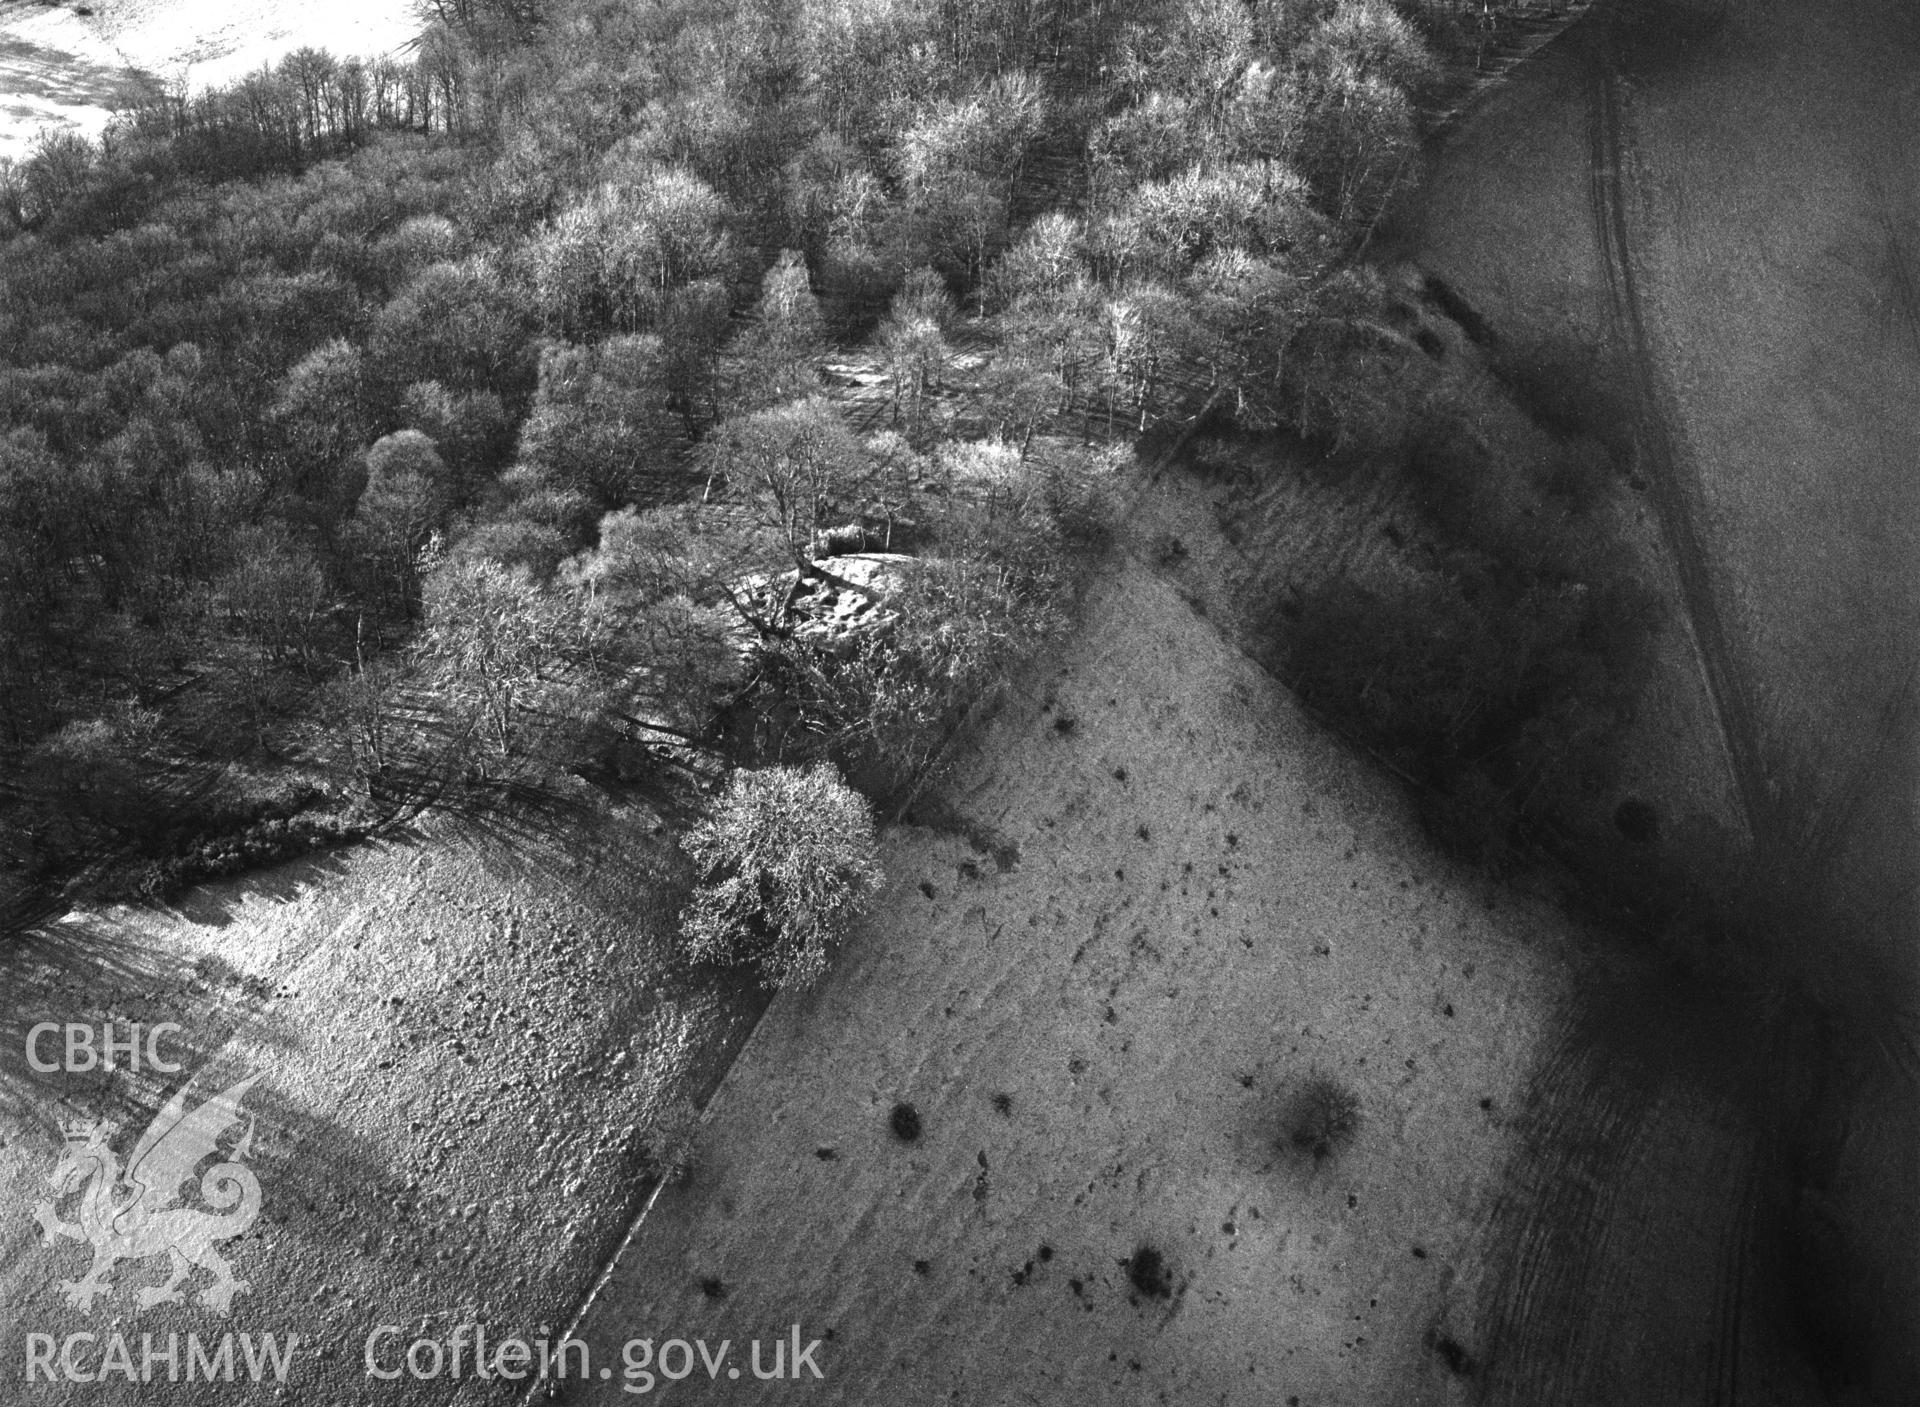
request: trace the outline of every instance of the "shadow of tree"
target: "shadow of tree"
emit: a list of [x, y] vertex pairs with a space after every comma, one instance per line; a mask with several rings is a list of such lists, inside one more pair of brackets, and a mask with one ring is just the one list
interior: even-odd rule
[[[679, 1092], [711, 1090], [765, 1001], [752, 984], [678, 960], [675, 919], [688, 877], [675, 821], [700, 805], [695, 787], [614, 795], [585, 786], [518, 805], [451, 806], [378, 840], [194, 888], [166, 907], [88, 909], [41, 921], [0, 950], [0, 1053], [0, 1167], [19, 1210], [0, 1227], [0, 1306], [23, 1332], [119, 1331], [299, 1334], [301, 1398], [360, 1401], [367, 1388], [361, 1357], [367, 1334], [379, 1324], [407, 1325], [405, 1337], [479, 1321], [505, 1332], [566, 1323], [625, 1232], [647, 1183], [643, 1131], [655, 1108]], [[195, 1271], [186, 1303], [138, 1308], [134, 1292], [166, 1279], [165, 1261], [124, 1262], [110, 1276], [116, 1292], [87, 1316], [68, 1306], [57, 1285], [85, 1272], [89, 1247], [68, 1240], [47, 1247], [28, 1209], [46, 1195], [65, 1120], [107, 1117], [119, 1125], [111, 1145], [124, 1158], [164, 1104], [184, 1087], [197, 1102], [254, 1072], [264, 1076], [245, 1098], [263, 1210], [256, 1224], [219, 1248], [250, 1286], [224, 1320], [197, 1302], [211, 1274]], [[25, 1062], [24, 1036], [38, 1021], [179, 1022], [162, 1047], [179, 1071], [35, 1072]], [[409, 1386], [406, 1401], [493, 1401], [473, 1382]], [[431, 950], [430, 977], [381, 986], [378, 974]], [[369, 966], [337, 987], [314, 976], [334, 958]], [[641, 1039], [658, 1040], [659, 1067], [623, 1063]], [[93, 1384], [88, 1400], [139, 1401], [133, 1389]], [[279, 957], [243, 972], [264, 940]], [[544, 1025], [537, 1039], [515, 1033], [523, 1017]], [[386, 911], [404, 896], [414, 917]], [[242, 911], [296, 905], [294, 915]]]
[[[269, 1046], [290, 1047], [293, 1037], [265, 1010], [270, 993], [246, 988], [237, 974], [160, 950], [109, 915], [77, 913], [26, 931], [0, 950], [0, 985], [7, 993], [0, 1026], [0, 1116], [19, 1123], [39, 1123], [56, 1136], [59, 1122], [81, 1111], [125, 1123], [150, 1119], [178, 1085], [242, 1033]], [[102, 1025], [111, 1022], [116, 1040], [127, 1039], [135, 1023], [141, 1028], [141, 1071], [104, 1069], [88, 1052], [77, 1051], [74, 1063], [91, 1069], [35, 1070], [27, 1047], [29, 1034], [42, 1023], [90, 1025], [97, 1046]], [[36, 1053], [40, 1064], [66, 1062], [64, 1029], [41, 1034]], [[154, 1048], [164, 1062], [181, 1067], [178, 1075], [146, 1067], [148, 1035], [157, 1023], [174, 1023], [179, 1029], [161, 1036]]]
[[[123, 1260], [106, 1274], [110, 1292], [87, 1312], [70, 1305], [59, 1284], [79, 1278], [90, 1264], [91, 1246], [65, 1238], [46, 1245], [36, 1222], [24, 1215], [10, 1219], [0, 1238], [0, 1253], [10, 1267], [11, 1317], [21, 1330], [54, 1335], [114, 1329], [138, 1343], [138, 1335], [196, 1334], [209, 1346], [222, 1334], [298, 1336], [303, 1345], [336, 1345], [329, 1356], [357, 1379], [363, 1374], [356, 1350], [365, 1333], [356, 1304], [371, 1299], [391, 1277], [388, 1262], [428, 1254], [443, 1230], [430, 1219], [405, 1215], [407, 1187], [378, 1143], [288, 1100], [265, 1081], [247, 1093], [242, 1108], [251, 1129], [250, 1165], [261, 1187], [259, 1215], [236, 1236], [217, 1240], [215, 1248], [244, 1286], [225, 1317], [208, 1309], [202, 1296], [215, 1277], [205, 1268], [193, 1268], [176, 1303], [141, 1306], [138, 1291], [164, 1283], [170, 1273], [164, 1256]], [[393, 1310], [419, 1317], [440, 1310], [450, 1286], [442, 1282], [394, 1296]], [[247, 1073], [217, 1058], [194, 1073], [194, 1098], [213, 1095]], [[156, 1107], [171, 1089], [145, 1082], [120, 1109]], [[138, 1401], [145, 1388], [100, 1384], [88, 1400]], [[112, 1141], [123, 1158], [144, 1126], [137, 1115]], [[197, 1194], [187, 1193], [180, 1206], [198, 1207]], [[293, 1381], [312, 1381], [304, 1362]]]
[[[217, 927], [231, 923], [234, 912], [249, 899], [258, 898], [281, 903], [295, 901], [303, 890], [347, 875], [355, 846], [313, 852], [292, 860], [239, 875], [203, 883], [181, 892], [169, 901], [154, 907], [175, 912], [195, 923]], [[375, 843], [412, 844], [415, 838], [400, 834]]]

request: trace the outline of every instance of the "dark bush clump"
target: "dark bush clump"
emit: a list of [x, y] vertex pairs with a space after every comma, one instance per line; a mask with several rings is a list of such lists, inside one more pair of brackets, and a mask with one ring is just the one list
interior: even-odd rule
[[1646, 594], [1625, 581], [1593, 583], [1548, 576], [1524, 577], [1496, 572], [1458, 582], [1439, 577], [1386, 594], [1341, 579], [1329, 582], [1295, 602], [1295, 620], [1278, 619], [1285, 644], [1282, 674], [1310, 708], [1373, 748], [1425, 791], [1421, 812], [1438, 840], [1470, 858], [1489, 861], [1530, 828], [1575, 814], [1603, 789], [1612, 775], [1614, 742], [1631, 717], [1653, 611]]
[[1131, 1256], [1122, 1262], [1130, 1283], [1139, 1294], [1151, 1299], [1166, 1299], [1172, 1294], [1172, 1272], [1158, 1248], [1143, 1243], [1137, 1247]]
[[909, 1143], [917, 1141], [921, 1136], [923, 1129], [921, 1117], [914, 1105], [905, 1101], [894, 1105], [889, 1116], [889, 1126], [894, 1136], [902, 1142]]
[[1360, 1101], [1353, 1091], [1324, 1074], [1315, 1074], [1298, 1092], [1287, 1118], [1286, 1137], [1292, 1145], [1311, 1154], [1317, 1163], [1350, 1144], [1361, 1125]]
[[1472, 1377], [1479, 1366], [1465, 1347], [1455, 1338], [1438, 1330], [1430, 1330], [1427, 1340], [1428, 1347], [1439, 1357], [1451, 1373], [1460, 1377]]

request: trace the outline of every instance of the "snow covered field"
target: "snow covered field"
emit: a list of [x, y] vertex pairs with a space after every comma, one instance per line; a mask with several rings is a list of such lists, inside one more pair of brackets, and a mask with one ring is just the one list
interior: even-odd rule
[[86, 0], [56, 5], [39, 0], [0, 0], [0, 155], [22, 155], [43, 127], [68, 126], [93, 134], [105, 124], [114, 105], [147, 75], [164, 82], [198, 86], [226, 82], [302, 46], [324, 47], [338, 54], [378, 55], [405, 44], [419, 26], [410, 0], [159, 0]]

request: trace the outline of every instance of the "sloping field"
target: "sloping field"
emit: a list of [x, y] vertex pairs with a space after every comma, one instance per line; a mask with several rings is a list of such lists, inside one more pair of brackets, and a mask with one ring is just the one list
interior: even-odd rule
[[194, 89], [234, 81], [300, 47], [324, 48], [337, 55], [377, 56], [405, 46], [421, 28], [413, 6], [401, 0], [339, 0], [325, 5], [251, 0], [96, 0], [89, 4], [60, 5], [34, 0], [0, 0], [0, 155], [24, 156], [40, 129], [70, 127], [96, 136], [118, 104], [135, 95], [141, 82], [151, 80]]
[[1587, 49], [1578, 31], [1542, 50], [1448, 134], [1444, 146], [1433, 155], [1413, 209], [1401, 213], [1409, 254], [1463, 292], [1495, 326], [1510, 335], [1522, 331], [1542, 341], [1559, 336], [1590, 341], [1603, 333], [1607, 318], [1607, 294], [1587, 215]]
[[129, 61], [165, 79], [200, 84], [231, 81], [288, 51], [305, 46], [325, 48], [337, 55], [377, 56], [406, 44], [421, 28], [416, 7], [403, 0], [337, 0], [328, 4], [276, 4], [268, 0], [108, 0], [94, 5], [90, 18], [97, 31]]
[[1716, 545], [1726, 610], [1753, 655], [1767, 740], [1780, 760], [1814, 764], [1840, 785], [1874, 755], [1880, 714], [1920, 659], [1912, 628], [1920, 615], [1920, 484], [1911, 471], [1920, 425], [1920, 182], [1911, 159], [1920, 131], [1911, 75], [1920, 59], [1920, 22], [1903, 6], [1855, 3], [1826, 16], [1785, 2], [1741, 6], [1710, 52], [1679, 76], [1656, 70], [1634, 82], [1630, 114], [1643, 284], [1656, 357], [1664, 366], [1696, 460], [1706, 533]]
[[[1725, 1402], [1788, 1404], [1820, 1400], [1805, 1363], [1795, 1312], [1780, 1302], [1782, 1222], [1799, 1213], [1777, 1175], [1778, 1112], [1808, 1098], [1808, 1035], [1801, 1011], [1771, 1003], [1744, 981], [1707, 978], [1644, 944], [1619, 938], [1592, 951], [1527, 1071], [1513, 1126], [1521, 1134], [1456, 1291], [1477, 1403], [1510, 1407]], [[1142, 550], [1177, 540], [1181, 559], [1167, 571], [1181, 591], [1234, 638], [1258, 648], [1261, 604], [1273, 599], [1265, 575], [1313, 559], [1316, 543], [1282, 518], [1295, 493], [1262, 492], [1254, 507], [1262, 556], [1253, 559], [1214, 532], [1215, 517], [1248, 513], [1232, 487], [1169, 477], [1134, 503], [1129, 522]], [[1668, 755], [1700, 768], [1702, 753], [1682, 754], [1682, 739], [1713, 747], [1712, 731], [1684, 725], [1665, 741]], [[1366, 571], [1371, 545], [1350, 537], [1359, 550], [1346, 568]], [[1704, 694], [1685, 699], [1696, 719], [1704, 715]], [[1785, 1273], [1807, 1283], [1812, 1266], [1803, 1262]], [[1671, 801], [1682, 792], [1669, 781], [1657, 794]], [[1856, 1309], [1827, 1300], [1842, 1322]], [[1657, 713], [1641, 720], [1642, 735], [1662, 721]], [[1686, 676], [1669, 660], [1667, 682]]]
[[138, 81], [113, 47], [86, 19], [64, 8], [44, 6], [29, 0], [7, 0], [0, 4], [0, 156], [24, 157], [41, 129], [74, 126], [92, 134], [105, 125], [113, 107], [134, 93]]
[[[1612, 1365], [1588, 1375], [1581, 1400], [1745, 1400], [1766, 1377], [1751, 1360], [1751, 1316], [1785, 1315], [1761, 1336], [1817, 1363], [1825, 1391], [1910, 1401], [1920, 1377], [1920, 1241], [1913, 1011], [1920, 1006], [1912, 884], [1915, 849], [1914, 623], [1920, 612], [1920, 489], [1910, 469], [1920, 426], [1920, 355], [1914, 271], [1920, 195], [1911, 159], [1920, 131], [1912, 77], [1920, 60], [1920, 16], [1891, 0], [1821, 6], [1760, 0], [1728, 7], [1721, 28], [1687, 35], [1655, 27], [1562, 49], [1488, 109], [1438, 161], [1411, 256], [1444, 273], [1499, 327], [1594, 344], [1630, 361], [1642, 404], [1637, 437], [1642, 473], [1665, 475], [1663, 512], [1705, 665], [1771, 891], [1753, 905], [1750, 939], [1772, 938], [1779, 971], [1826, 1025], [1814, 1041], [1783, 1015], [1762, 1050], [1733, 1022], [1722, 1049], [1675, 1049], [1669, 1080], [1718, 1090], [1711, 1103], [1769, 1110], [1753, 1128], [1703, 1108], [1694, 1163], [1716, 1162], [1741, 1138], [1758, 1140], [1728, 1182], [1749, 1209], [1721, 1222], [1721, 1269], [1700, 1279], [1728, 1306], [1713, 1355], [1675, 1374], [1627, 1372], [1629, 1326], [1600, 1329], [1583, 1297], [1532, 1296], [1513, 1343], [1545, 1373], [1569, 1361], [1571, 1339], [1612, 1340]], [[1674, 1187], [1627, 1171], [1598, 1177], [1594, 1208], [1561, 1207], [1562, 1261], [1631, 1259], [1619, 1231], [1671, 1216]], [[1590, 1088], [1570, 1126], [1608, 1136]], [[1653, 1145], [1688, 1136], [1663, 1098]], [[1771, 1257], [1775, 1304], [1752, 1294], [1751, 1273]], [[1534, 1402], [1550, 1385], [1523, 1375], [1510, 1400]]]
[[[1558, 915], [1487, 891], [1435, 859], [1380, 781], [1315, 728], [1165, 582], [1132, 565], [1097, 589], [1083, 631], [996, 723], [950, 794], [962, 836], [904, 827], [889, 837], [885, 901], [817, 990], [779, 997], [715, 1103], [694, 1182], [661, 1197], [584, 1324], [594, 1370], [615, 1373], [580, 1400], [619, 1400], [625, 1340], [730, 1339], [739, 1380], [701, 1368], [675, 1391], [741, 1401], [782, 1397], [751, 1378], [751, 1340], [823, 1339], [808, 1399], [841, 1402], [1047, 1402], [1407, 1403], [1464, 1400], [1473, 1352], [1453, 1338], [1474, 1315], [1456, 1287], [1476, 1279], [1476, 1231], [1516, 1140], [1512, 1115], [1548, 1015], [1562, 996], [1572, 933]], [[1359, 1095], [1363, 1122], [1352, 1146], [1321, 1161], [1287, 1141], [1289, 1103], [1313, 1072], [1329, 1074]], [[1141, 1290], [1123, 1266], [1145, 1244], [1165, 1258], [1166, 1297]], [[923, 1132], [906, 1142], [891, 1129], [890, 1110], [913, 1104]]]
[[1908, 6], [1870, 0], [1821, 10], [1767, 0], [1734, 8], [1728, 27], [1684, 74], [1655, 69], [1636, 83], [1631, 109], [1643, 276], [1653, 341], [1694, 452], [1705, 537], [1713, 544], [1726, 616], [1750, 655], [1778, 838], [1827, 907], [1826, 923], [1791, 946], [1802, 980], [1844, 1023], [1862, 1134], [1828, 1133], [1805, 1179], [1805, 1198], [1819, 1209], [1800, 1239], [1848, 1247], [1822, 1274], [1855, 1286], [1829, 1314], [1831, 1373], [1845, 1386], [1865, 1376], [1898, 1401], [1920, 1386], [1920, 1157], [1920, 1062], [1913, 1054], [1920, 999], [1920, 919], [1913, 902], [1920, 751], [1910, 688], [1920, 656], [1920, 485], [1912, 471], [1920, 430], [1920, 180], [1911, 161], [1920, 133], [1913, 75], [1920, 64], [1920, 21]]
[[[1522, 367], [1542, 357], [1563, 356], [1566, 366], [1543, 373], [1555, 389], [1578, 396], [1581, 388], [1559, 384], [1624, 364], [1628, 340], [1615, 322], [1612, 282], [1594, 222], [1593, 107], [1602, 18], [1594, 15], [1555, 39], [1471, 113], [1432, 156], [1429, 176], [1402, 215], [1393, 250], [1414, 268], [1437, 278], [1488, 321], [1492, 355]], [[1738, 782], [1726, 750], [1678, 566], [1667, 549], [1654, 485], [1637, 455], [1616, 521], [1618, 538], [1639, 558], [1639, 575], [1673, 605], [1653, 643], [1655, 663], [1621, 754], [1617, 797], [1633, 796], [1656, 805], [1668, 835], [1738, 833], [1744, 826]], [[1631, 437], [1630, 410], [1620, 406], [1621, 423], [1590, 428]]]
[[[0, 951], [0, 979], [9, 995], [0, 1052], [0, 1310], [7, 1402], [276, 1401], [276, 1388], [168, 1380], [164, 1361], [143, 1384], [110, 1370], [99, 1382], [25, 1382], [27, 1335], [100, 1334], [74, 1351], [80, 1373], [101, 1371], [109, 1335], [128, 1335], [134, 1375], [144, 1376], [140, 1335], [196, 1334], [211, 1346], [225, 1333], [300, 1337], [284, 1390], [305, 1403], [503, 1401], [502, 1383], [459, 1381], [370, 1381], [361, 1361], [367, 1335], [385, 1323], [408, 1331], [382, 1342], [383, 1365], [397, 1360], [413, 1336], [483, 1322], [494, 1339], [565, 1322], [623, 1231], [640, 1194], [639, 1153], [649, 1119], [674, 1089], [710, 1083], [746, 1031], [747, 1007], [708, 979], [664, 973], [671, 917], [662, 844], [646, 817], [606, 819], [556, 840], [470, 842], [445, 832], [411, 844], [372, 846], [193, 891], [176, 910], [77, 914]], [[214, 1275], [194, 1269], [182, 1303], [140, 1307], [135, 1292], [167, 1279], [166, 1256], [129, 1255], [107, 1273], [112, 1292], [82, 1312], [58, 1288], [86, 1272], [91, 1245], [68, 1239], [46, 1246], [34, 1215], [61, 1147], [63, 1121], [111, 1117], [122, 1126], [112, 1146], [124, 1158], [165, 1101], [189, 1081], [193, 1105], [246, 1076], [258, 1077], [240, 1107], [253, 1120], [247, 1159], [261, 1187], [259, 1220], [218, 1249], [248, 1286], [224, 1316], [200, 1299]], [[124, 1042], [133, 1023], [179, 1022], [157, 1048], [181, 1073], [31, 1070], [25, 1034], [40, 1021], [113, 1026]], [[63, 1061], [63, 1032], [38, 1044], [42, 1065]], [[62, 1219], [75, 1220], [78, 1197], [59, 1198]]]

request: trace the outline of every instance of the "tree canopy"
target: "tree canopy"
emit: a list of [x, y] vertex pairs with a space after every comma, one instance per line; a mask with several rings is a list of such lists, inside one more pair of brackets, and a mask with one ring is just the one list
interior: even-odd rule
[[[436, 739], [441, 774], [497, 775], [512, 756], [589, 770], [658, 724], [719, 749], [798, 745], [805, 731], [726, 722], [742, 700], [842, 699], [807, 716], [838, 718], [861, 667], [814, 661], [783, 636], [791, 622], [739, 574], [817, 571], [820, 544], [850, 525], [927, 557], [917, 600], [967, 611], [989, 581], [1040, 583], [984, 566], [1034, 525], [1001, 511], [990, 463], [1032, 504], [1057, 468], [1026, 457], [1047, 425], [1121, 438], [1223, 407], [1253, 423], [1341, 435], [1355, 412], [1330, 359], [1357, 320], [1341, 268], [1416, 162], [1419, 114], [1482, 43], [1444, 0], [1069, 3], [776, 0], [436, 0], [412, 57], [363, 60], [303, 50], [228, 87], [150, 94], [97, 140], [50, 134], [0, 180], [0, 775], [41, 779], [0, 793], [0, 823], [21, 884], [72, 873], [105, 847], [152, 854], [190, 831], [326, 791], [345, 755], [360, 795], [408, 732]], [[65, 800], [59, 778], [77, 762], [139, 776], [164, 824]], [[870, 365], [888, 384], [869, 404], [843, 394], [835, 364]], [[859, 697], [871, 705], [902, 678], [876, 667]], [[644, 555], [673, 569], [640, 593]], [[336, 746], [346, 716], [366, 746]]]

